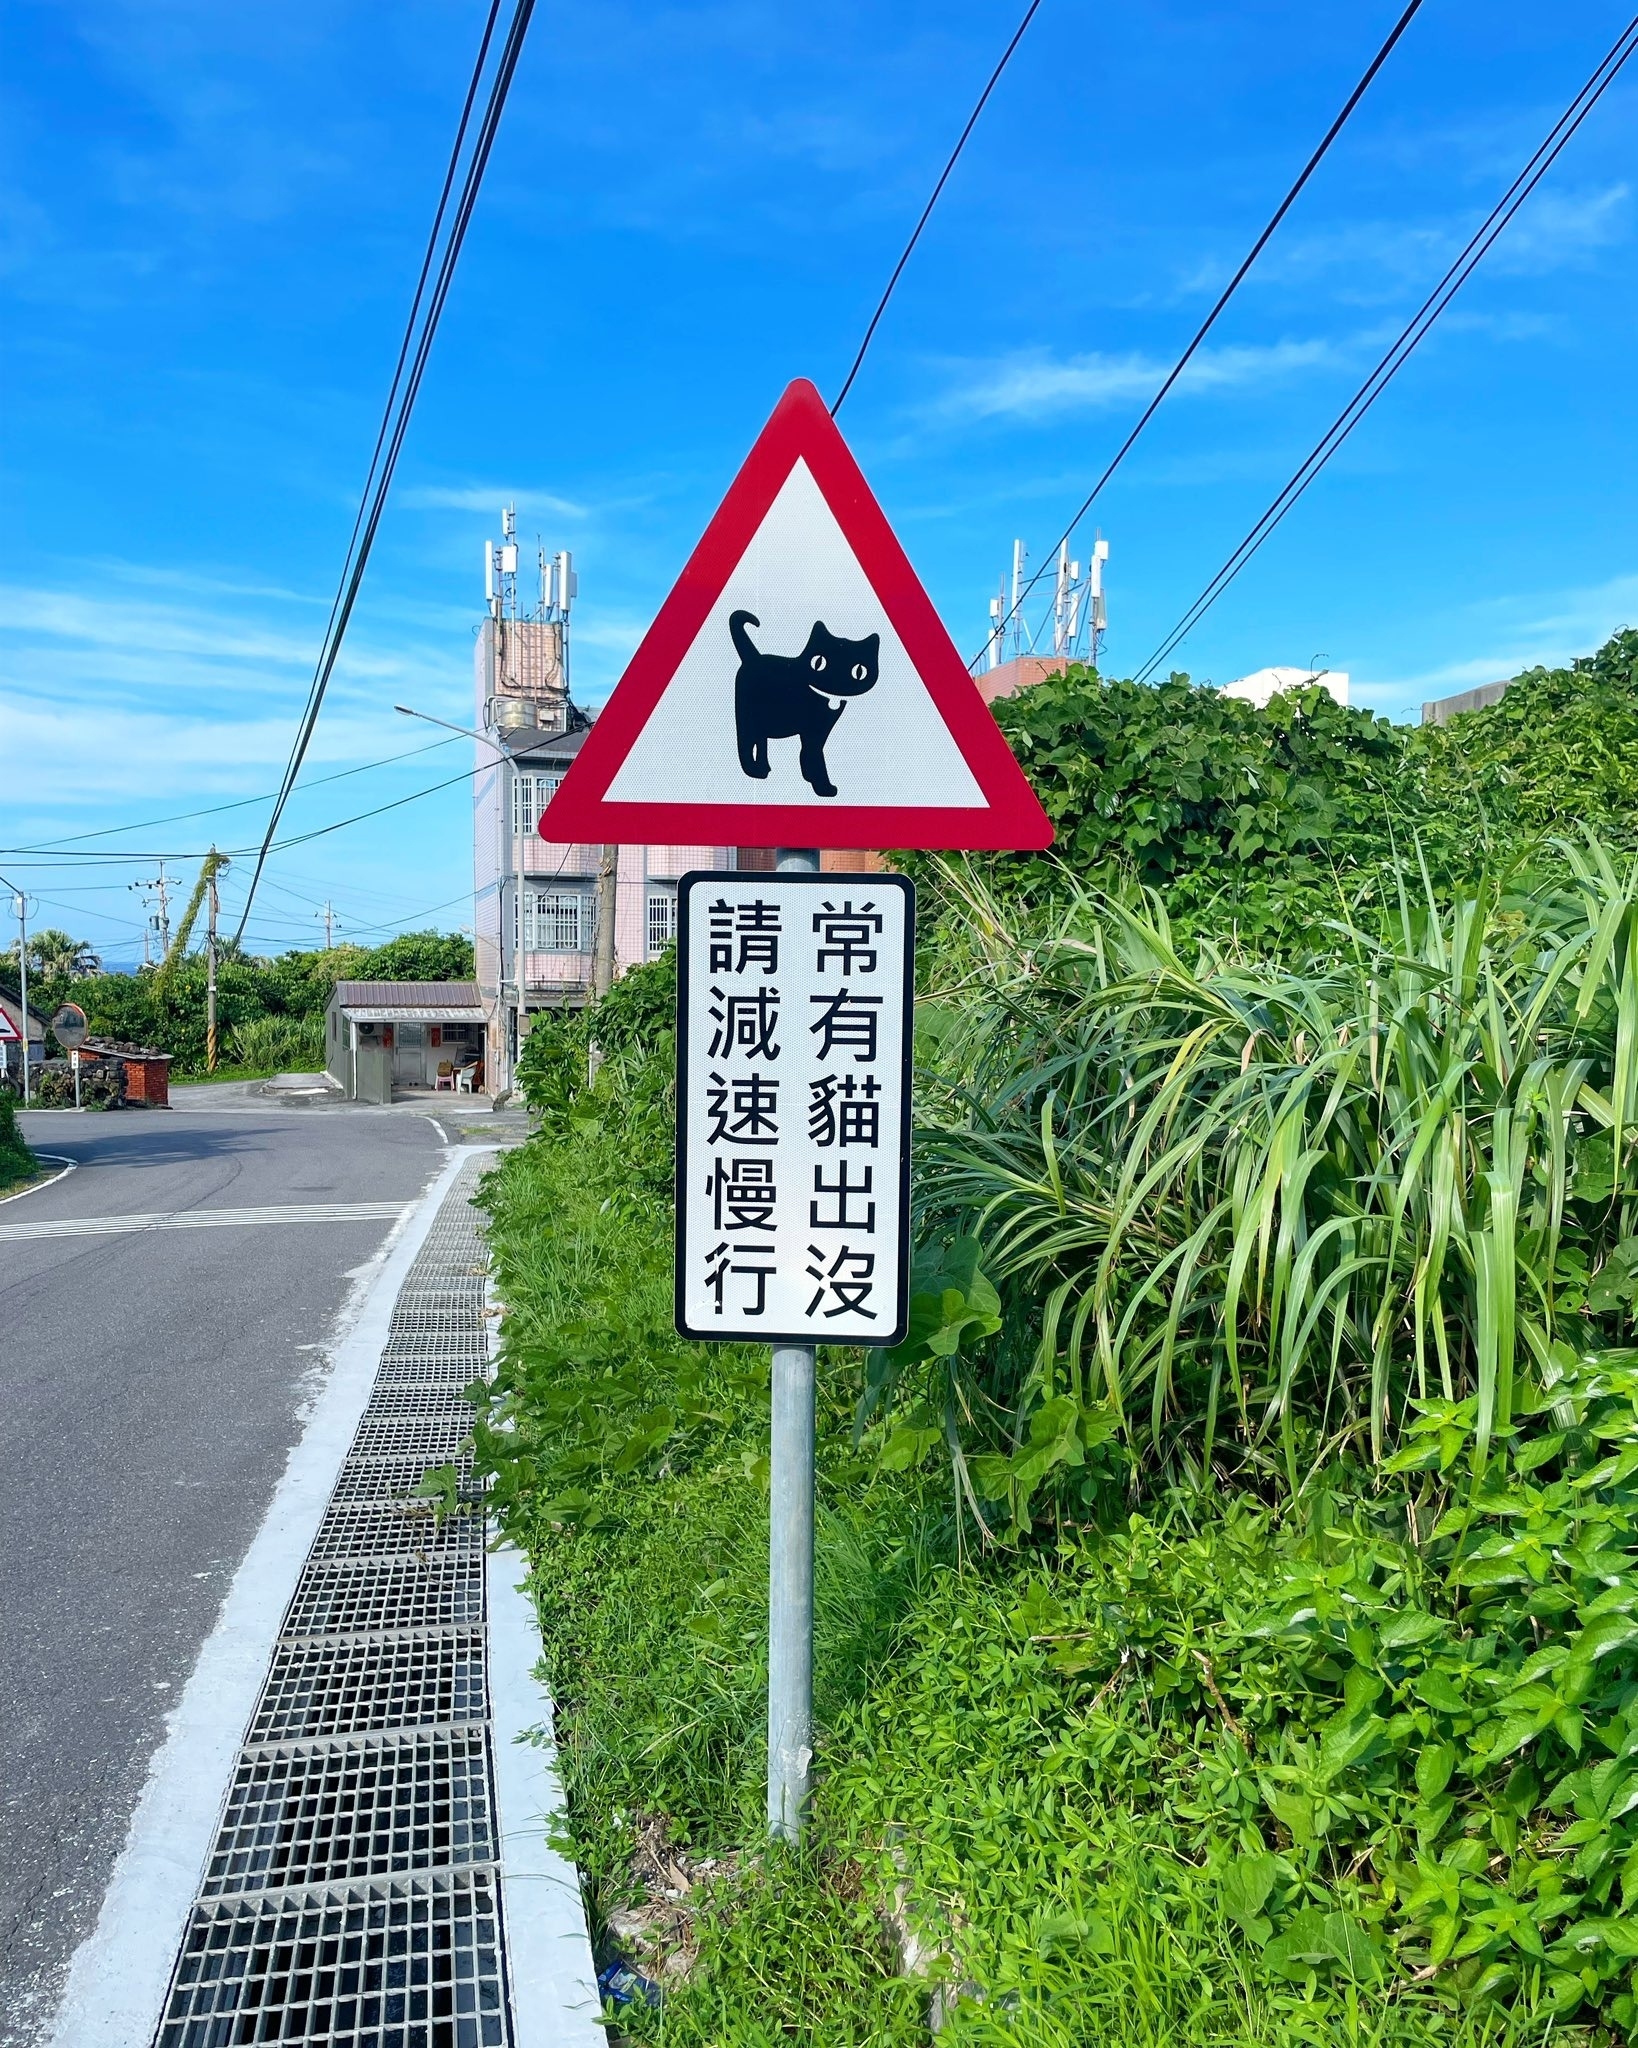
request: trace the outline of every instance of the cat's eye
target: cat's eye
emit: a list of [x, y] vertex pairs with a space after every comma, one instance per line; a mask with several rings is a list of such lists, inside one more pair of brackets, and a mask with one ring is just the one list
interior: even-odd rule
[[866, 666], [861, 663], [856, 663], [851, 670], [852, 679], [858, 682], [863, 682], [866, 678], [868, 672]]
[[816, 653], [812, 656], [810, 665], [815, 672], [823, 672], [827, 665], [826, 659], [823, 654]]

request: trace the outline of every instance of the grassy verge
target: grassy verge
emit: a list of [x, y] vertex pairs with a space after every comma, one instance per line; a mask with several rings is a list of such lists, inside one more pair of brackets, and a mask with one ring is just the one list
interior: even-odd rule
[[[1432, 1659], [1393, 1651], [1395, 1619], [1427, 1591], [1401, 1508], [1342, 1482], [1296, 1514], [1201, 1497], [1042, 1530], [1019, 1548], [963, 1560], [944, 1484], [861, 1457], [850, 1436], [858, 1357], [821, 1358], [817, 1624], [818, 1787], [813, 1827], [800, 1855], [763, 1848], [766, 1363], [750, 1348], [685, 1346], [671, 1332], [664, 1091], [654, 1076], [613, 1063], [491, 1176], [492, 1245], [508, 1318], [492, 1428], [478, 1428], [508, 1526], [531, 1555], [574, 1841], [602, 1954], [623, 1953], [667, 1986], [663, 2007], [621, 2015], [630, 2038], [719, 2048], [925, 2041], [936, 2001], [944, 2040], [1022, 2048], [1108, 2042], [1189, 2048], [1453, 2048], [1618, 2038], [1553, 2021], [1581, 1995], [1563, 1963], [1491, 1971], [1488, 1998], [1472, 1963], [1430, 1956], [1430, 1906], [1411, 1914], [1419, 1836], [1456, 1803], [1414, 1757], [1441, 1733], [1412, 1696]], [[1427, 1885], [1483, 1887], [1499, 1861], [1481, 1802], [1466, 1836], [1434, 1857]], [[1592, 1936], [1586, 1969], [1607, 1988], [1609, 1957]]]
[[17, 1127], [15, 1098], [8, 1092], [0, 1092], [0, 1194], [16, 1190], [38, 1176], [42, 1169], [40, 1162], [24, 1142]]

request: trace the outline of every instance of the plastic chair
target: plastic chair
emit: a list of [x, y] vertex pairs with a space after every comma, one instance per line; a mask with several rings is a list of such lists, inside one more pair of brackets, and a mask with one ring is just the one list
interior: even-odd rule
[[454, 1093], [456, 1089], [455, 1069], [452, 1061], [443, 1060], [438, 1063], [436, 1071], [434, 1085], [435, 1092], [446, 1089]]

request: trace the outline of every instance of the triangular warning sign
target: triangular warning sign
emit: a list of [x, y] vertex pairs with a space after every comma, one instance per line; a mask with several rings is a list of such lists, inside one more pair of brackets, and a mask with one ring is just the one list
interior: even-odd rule
[[1039, 849], [1051, 844], [1052, 828], [813, 384], [798, 379], [786, 390], [539, 823], [551, 841], [948, 849]]

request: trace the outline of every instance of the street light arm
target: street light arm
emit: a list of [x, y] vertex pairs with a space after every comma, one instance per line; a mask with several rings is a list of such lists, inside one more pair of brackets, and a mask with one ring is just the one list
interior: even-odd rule
[[441, 727], [446, 730], [472, 738], [495, 749], [498, 755], [505, 760], [514, 758], [512, 752], [492, 736], [451, 722], [400, 704], [395, 704], [393, 708], [397, 712]]

